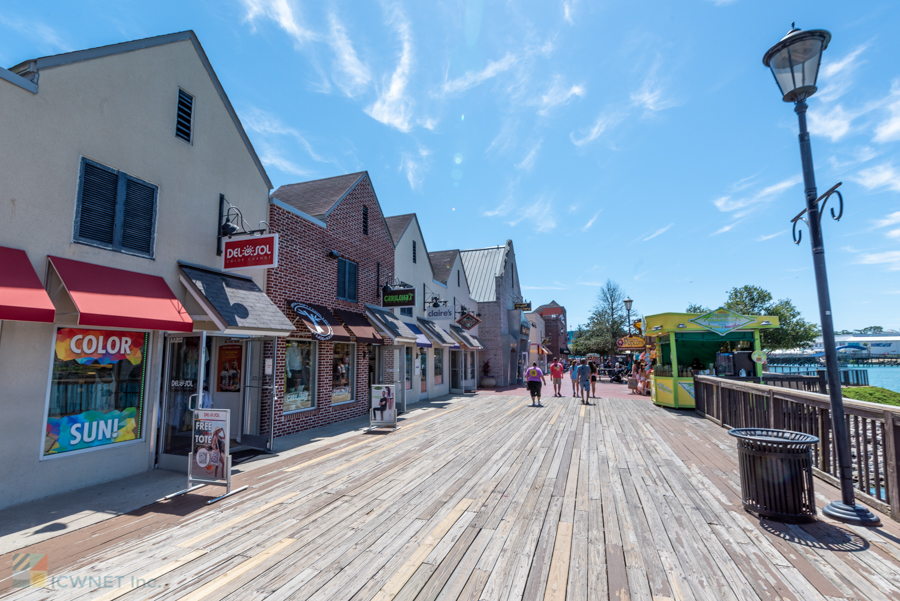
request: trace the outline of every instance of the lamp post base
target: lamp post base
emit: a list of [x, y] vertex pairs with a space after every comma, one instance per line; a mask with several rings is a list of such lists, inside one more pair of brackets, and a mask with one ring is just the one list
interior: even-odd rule
[[844, 523], [863, 526], [877, 526], [881, 525], [881, 520], [865, 507], [858, 503], [851, 506], [839, 501], [834, 501], [823, 508], [822, 513], [831, 518]]

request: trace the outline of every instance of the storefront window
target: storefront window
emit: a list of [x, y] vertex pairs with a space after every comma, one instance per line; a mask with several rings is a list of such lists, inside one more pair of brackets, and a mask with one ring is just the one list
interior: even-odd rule
[[443, 362], [443, 348], [436, 347], [434, 353], [434, 385], [436, 386], [442, 384]]
[[476, 355], [474, 351], [469, 351], [468, 370], [468, 374], [467, 379], [475, 379], [475, 365]]
[[412, 387], [412, 376], [413, 360], [412, 347], [405, 347], [405, 388], [410, 391]]
[[286, 341], [285, 359], [285, 382], [283, 408], [283, 412], [287, 413], [316, 407], [316, 382], [317, 374], [315, 352], [315, 343], [309, 341], [290, 340]]
[[134, 332], [62, 328], [57, 331], [53, 361], [44, 449], [44, 456], [48, 456], [138, 439], [142, 438], [142, 420], [149, 335], [143, 332]]
[[341, 403], [354, 400], [355, 384], [355, 344], [347, 343], [335, 343], [333, 353], [333, 372], [332, 403]]

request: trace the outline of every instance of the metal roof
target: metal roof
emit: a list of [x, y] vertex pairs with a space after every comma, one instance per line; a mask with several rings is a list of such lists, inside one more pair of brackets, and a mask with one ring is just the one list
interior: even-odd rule
[[459, 251], [469, 284], [471, 297], [477, 302], [491, 302], [497, 300], [496, 285], [496, 277], [502, 275], [508, 246], [504, 245], [493, 247]]

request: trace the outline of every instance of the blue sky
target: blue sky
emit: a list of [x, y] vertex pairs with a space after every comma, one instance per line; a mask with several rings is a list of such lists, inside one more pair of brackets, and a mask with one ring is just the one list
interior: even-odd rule
[[603, 2], [585, 0], [382, 2], [284, 0], [27, 2], [6, 0], [0, 6], [0, 64], [7, 67], [29, 58], [184, 30], [195, 30], [276, 186], [367, 169], [387, 215], [417, 212], [430, 250], [492, 246], [514, 239], [525, 296], [536, 305], [554, 299], [567, 307], [571, 325], [585, 322], [600, 286], [608, 277], [622, 285], [642, 314], [683, 310], [689, 301], [718, 307], [731, 287], [754, 283], [795, 302], [807, 319], [819, 322], [808, 235], [799, 247], [792, 243], [789, 220], [804, 207], [794, 106], [784, 103], [761, 55], [796, 22], [801, 29], [826, 28], [833, 33], [809, 112], [819, 193], [841, 180], [846, 204], [842, 222], [823, 222], [836, 328], [900, 327], [900, 69], [900, 5], [886, 0], [861, 3], [742, 0]]

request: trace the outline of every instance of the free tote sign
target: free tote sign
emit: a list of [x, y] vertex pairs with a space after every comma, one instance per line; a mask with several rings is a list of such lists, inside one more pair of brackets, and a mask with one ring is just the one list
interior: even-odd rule
[[278, 265], [278, 233], [260, 236], [256, 236], [226, 240], [224, 244], [224, 270], [230, 270], [263, 267], [275, 269]]

